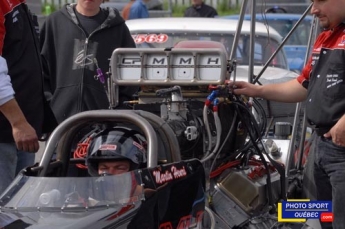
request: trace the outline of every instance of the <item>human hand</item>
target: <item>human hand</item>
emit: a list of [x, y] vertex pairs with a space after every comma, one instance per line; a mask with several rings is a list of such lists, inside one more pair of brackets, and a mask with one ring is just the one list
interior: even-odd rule
[[244, 95], [250, 97], [257, 97], [259, 94], [259, 90], [260, 86], [250, 83], [242, 81], [234, 81], [236, 82], [231, 81], [229, 82], [230, 88], [234, 88], [233, 89], [234, 94], [240, 95]]
[[333, 143], [339, 146], [345, 147], [345, 115], [340, 119], [339, 119], [337, 123], [326, 133], [323, 136], [326, 138], [331, 138]]
[[29, 152], [33, 152], [34, 153], [38, 151], [39, 147], [38, 138], [36, 133], [32, 126], [28, 123], [27, 122], [23, 122], [20, 124], [12, 127], [13, 137], [15, 141], [18, 150]]

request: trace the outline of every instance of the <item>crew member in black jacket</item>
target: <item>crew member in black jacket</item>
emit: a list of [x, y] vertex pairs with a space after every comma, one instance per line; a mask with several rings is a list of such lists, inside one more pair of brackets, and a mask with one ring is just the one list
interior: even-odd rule
[[0, 172], [1, 176], [0, 183], [0, 194], [6, 189], [20, 170], [30, 165], [34, 165], [35, 155], [39, 148], [38, 138], [41, 134], [44, 120], [44, 109], [43, 78], [41, 65], [38, 38], [38, 34], [35, 28], [38, 24], [30, 13], [26, 5], [24, 0], [7, 0], [1, 1], [0, 8]]
[[[55, 115], [59, 123], [71, 116], [83, 111], [105, 109], [109, 109], [109, 104], [107, 88], [106, 73], [109, 69], [109, 63], [112, 53], [116, 48], [123, 47], [135, 47], [135, 44], [127, 26], [117, 10], [112, 8], [100, 8], [101, 0], [90, 1], [84, 0], [78, 0], [78, 4], [66, 4], [58, 11], [51, 14], [44, 23], [40, 32], [41, 53], [43, 63], [45, 82], [45, 92]], [[132, 95], [138, 91], [138, 87], [120, 87], [119, 93], [120, 107], [124, 101], [132, 100]], [[101, 70], [104, 78], [99, 75]]]
[[184, 13], [184, 17], [210, 17], [212, 18], [218, 15], [217, 11], [213, 7], [206, 4], [201, 0], [192, 0], [192, 6], [188, 7], [185, 11]]

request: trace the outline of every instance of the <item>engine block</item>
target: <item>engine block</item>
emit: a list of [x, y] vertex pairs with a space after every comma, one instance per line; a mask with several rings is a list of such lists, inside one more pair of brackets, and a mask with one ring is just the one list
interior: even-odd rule
[[[215, 211], [224, 221], [232, 227], [242, 224], [253, 217], [258, 216], [269, 211], [268, 205], [267, 192], [267, 174], [257, 173], [253, 176], [253, 172], [258, 169], [253, 166], [243, 170], [236, 169], [232, 169], [223, 173], [228, 173], [222, 177], [217, 183], [215, 187], [215, 192], [213, 196], [212, 201]], [[280, 177], [277, 171], [270, 173], [272, 196], [274, 204], [279, 200], [280, 194]]]

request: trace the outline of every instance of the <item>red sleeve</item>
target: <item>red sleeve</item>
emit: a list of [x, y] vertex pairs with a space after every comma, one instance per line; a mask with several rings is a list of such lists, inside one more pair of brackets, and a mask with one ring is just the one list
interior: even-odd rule
[[312, 58], [309, 58], [308, 62], [307, 63], [303, 69], [301, 73], [297, 78], [297, 80], [301, 85], [305, 80], [309, 81], [310, 75], [312, 69], [311, 62], [312, 62]]
[[317, 38], [314, 44], [312, 51], [311, 57], [309, 57], [307, 64], [306, 64], [301, 73], [297, 78], [298, 82], [301, 84], [305, 81], [309, 81], [310, 76], [312, 69], [313, 56], [319, 56], [320, 50], [324, 41], [327, 37], [327, 34], [324, 32], [322, 32]]
[[5, 36], [6, 35], [5, 22], [5, 15], [6, 15], [10, 12], [17, 6], [23, 3], [25, 3], [26, 0], [11, 0], [3, 1], [5, 0], [0, 0], [1, 1], [0, 8], [0, 55], [2, 56], [3, 49]]

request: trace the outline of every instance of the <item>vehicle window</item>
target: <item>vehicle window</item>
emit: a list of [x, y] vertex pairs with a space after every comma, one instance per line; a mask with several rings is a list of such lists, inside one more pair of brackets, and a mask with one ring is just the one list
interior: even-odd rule
[[[308, 43], [309, 32], [311, 29], [311, 22], [309, 21], [302, 21], [298, 26], [295, 31], [291, 34], [290, 38], [286, 41], [286, 45], [307, 45]], [[297, 20], [267, 20], [266, 23], [270, 26], [274, 28], [282, 37], [284, 37], [290, 32], [293, 27], [297, 22]], [[263, 20], [258, 20], [261, 22], [266, 22]]]
[[[234, 37], [231, 33], [231, 35], [225, 34], [217, 34], [189, 33], [170, 33], [158, 34], [154, 33], [148, 34], [136, 33], [132, 33], [132, 36], [138, 48], [170, 48], [175, 46], [178, 42], [186, 40], [201, 40], [218, 41], [223, 43], [227, 51], [229, 57], [231, 51]], [[268, 61], [271, 56], [277, 49], [279, 45], [278, 42], [273, 39], [270, 39], [265, 36], [255, 36], [254, 53], [254, 65], [264, 65]], [[239, 40], [235, 58], [236, 58], [238, 64], [247, 65], [249, 64], [250, 42], [250, 35], [242, 35]], [[269, 65], [271, 66], [283, 68], [288, 70], [287, 61], [285, 55], [282, 51], [279, 51], [277, 55], [273, 59]]]

